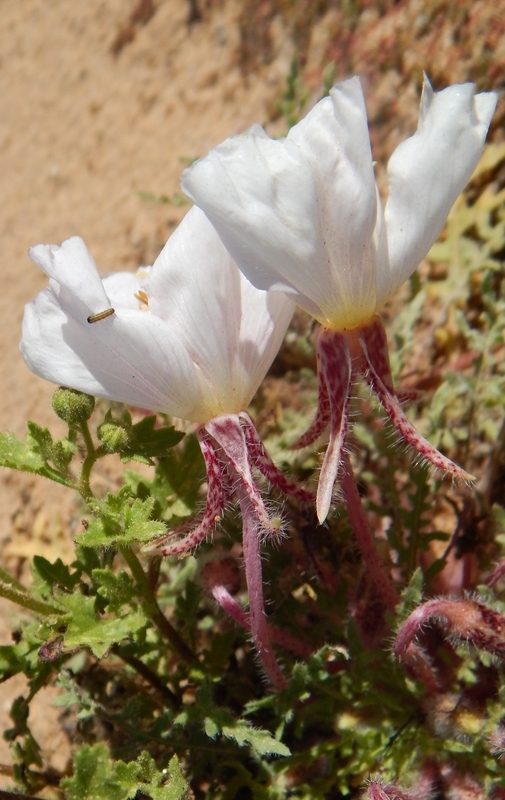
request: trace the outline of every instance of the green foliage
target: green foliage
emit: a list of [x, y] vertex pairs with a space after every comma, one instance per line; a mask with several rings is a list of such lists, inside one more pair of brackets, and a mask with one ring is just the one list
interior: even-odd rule
[[184, 434], [169, 426], [156, 427], [157, 419], [155, 415], [145, 417], [137, 423], [133, 424], [131, 415], [127, 410], [123, 410], [119, 418], [114, 416], [110, 410], [106, 413], [104, 420], [97, 430], [99, 438], [108, 453], [119, 453], [123, 462], [134, 460], [153, 466], [155, 458], [165, 458], [169, 449], [173, 447], [182, 440]]
[[92, 747], [85, 745], [75, 757], [73, 778], [62, 780], [62, 787], [66, 792], [67, 800], [81, 800], [85, 797], [90, 800], [133, 800], [138, 792], [142, 792], [153, 800], [182, 800], [187, 793], [187, 785], [180, 770], [176, 756], [172, 757], [166, 769], [158, 771], [155, 763], [144, 750], [135, 761], [127, 764], [121, 761], [112, 761], [106, 744], [98, 744]]
[[89, 503], [91, 510], [97, 515], [86, 526], [85, 530], [77, 536], [77, 542], [84, 547], [110, 546], [114, 544], [131, 544], [135, 542], [146, 542], [166, 532], [164, 524], [150, 519], [155, 503], [153, 498], [143, 501], [133, 497], [128, 487], [124, 487], [116, 494], [109, 493], [102, 501], [94, 500]]
[[186, 709], [175, 718], [174, 724], [185, 727], [192, 723], [202, 724], [206, 735], [211, 739], [215, 739], [220, 736], [233, 741], [240, 747], [249, 746], [257, 757], [266, 756], [289, 756], [290, 752], [287, 746], [273, 737], [269, 731], [255, 728], [244, 719], [234, 719], [231, 713], [226, 709], [217, 706], [212, 698], [211, 685], [205, 680], [195, 695], [195, 703]]
[[94, 597], [87, 597], [77, 592], [70, 595], [57, 590], [54, 597], [63, 610], [62, 615], [55, 619], [47, 618], [41, 627], [40, 634], [42, 638], [49, 639], [62, 637], [60, 652], [77, 650], [82, 647], [88, 647], [97, 658], [102, 658], [109, 650], [114, 643], [119, 642], [128, 636], [138, 635], [147, 624], [147, 621], [141, 612], [134, 612], [130, 611], [121, 616], [116, 614], [113, 618], [104, 619], [97, 611]]
[[54, 441], [47, 428], [44, 429], [29, 421], [26, 443], [21, 441], [11, 433], [0, 434], [0, 466], [6, 467], [32, 473], [66, 485], [71, 485], [68, 475], [67, 468], [76, 450], [75, 445], [68, 439]]

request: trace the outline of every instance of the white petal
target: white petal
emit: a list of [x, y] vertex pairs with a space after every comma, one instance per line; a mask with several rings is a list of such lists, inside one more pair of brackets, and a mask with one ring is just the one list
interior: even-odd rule
[[247, 407], [277, 353], [294, 311], [294, 304], [282, 294], [270, 295], [254, 288], [238, 270], [213, 227], [200, 209], [195, 207], [190, 210], [161, 253], [143, 285], [148, 296], [150, 310], [164, 319], [172, 332], [183, 344], [198, 371], [209, 408], [208, 418], [225, 413], [237, 413]]
[[95, 263], [84, 242], [80, 237], [75, 236], [63, 242], [62, 246], [41, 244], [29, 249], [29, 255], [36, 264], [41, 268], [50, 279], [50, 286], [58, 297], [71, 309], [76, 318], [81, 318], [85, 321], [89, 315], [96, 314], [110, 307], [110, 301], [106, 294]]
[[125, 308], [129, 308], [135, 310], [139, 309], [139, 301], [138, 293], [151, 267], [143, 267], [135, 272], [122, 272], [112, 273], [103, 278], [103, 286], [106, 292], [112, 307]]
[[305, 119], [291, 130], [285, 141], [273, 141], [257, 125], [241, 136], [229, 139], [183, 173], [182, 184], [184, 190], [207, 214], [240, 268], [258, 288], [288, 291], [295, 301], [312, 315], [331, 327], [355, 327], [375, 311], [375, 254], [372, 238], [376, 217], [376, 193], [364, 101], [359, 79], [352, 79], [334, 88], [330, 97], [319, 102]]
[[51, 288], [40, 293], [34, 301], [25, 307], [21, 352], [30, 369], [37, 374], [55, 383], [81, 390], [93, 395], [179, 416], [190, 419], [202, 400], [199, 383], [190, 358], [176, 340], [168, 348], [169, 332], [163, 321], [145, 312], [118, 308], [115, 314], [91, 325], [70, 315]]
[[378, 279], [379, 304], [385, 301], [413, 272], [425, 256], [443, 228], [448, 214], [454, 202], [468, 181], [480, 157], [489, 125], [496, 105], [497, 96], [494, 92], [474, 96], [475, 86], [470, 83], [452, 86], [436, 94], [426, 78], [422, 95], [418, 130], [413, 136], [400, 144], [391, 157], [388, 167], [390, 192], [385, 211], [389, 264], [383, 259]]
[[[32, 257], [51, 276], [50, 286], [25, 308], [21, 351], [30, 369], [48, 380], [102, 397], [172, 414], [201, 424], [222, 413], [235, 413], [246, 408], [277, 352], [294, 310], [293, 304], [282, 294], [272, 297], [253, 288], [236, 268], [214, 229], [201, 211], [194, 208], [171, 238], [151, 270], [143, 269], [136, 274], [118, 273], [101, 280], [82, 240], [70, 240], [61, 247], [38, 246], [31, 251]], [[113, 314], [90, 324], [87, 320], [90, 312], [96, 313], [108, 307], [116, 309]], [[135, 295], [141, 287], [147, 292], [149, 310], [143, 310]]]

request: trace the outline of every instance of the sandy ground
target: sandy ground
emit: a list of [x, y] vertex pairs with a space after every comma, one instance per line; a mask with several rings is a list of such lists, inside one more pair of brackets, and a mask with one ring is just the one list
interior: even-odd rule
[[[268, 47], [253, 35], [260, 16], [254, 17], [247, 41], [254, 53], [245, 69], [238, 22], [245, 5], [236, 0], [200, 4], [201, 18], [191, 21], [196, 6], [184, 0], [135, 0], [88, 0], [84, 3], [59, 0], [2, 0], [0, 7], [0, 239], [2, 243], [3, 286], [0, 295], [0, 377], [3, 390], [0, 408], [0, 428], [23, 436], [28, 417], [63, 433], [49, 406], [53, 387], [29, 373], [18, 351], [23, 308], [46, 283], [26, 254], [29, 247], [39, 242], [58, 243], [76, 233], [84, 238], [102, 272], [133, 268], [153, 261], [185, 209], [144, 199], [139, 193], [171, 196], [178, 191], [182, 164], [256, 121], [269, 122], [275, 117], [275, 107], [285, 88], [296, 37], [302, 34], [308, 89], [318, 87], [327, 52], [343, 58], [358, 71], [373, 63], [367, 53], [379, 53], [386, 37], [408, 29], [410, 19], [397, 16], [374, 29], [375, 38], [365, 38], [358, 58], [355, 41], [336, 38], [333, 52], [327, 47], [343, 28], [334, 2], [312, 29], [292, 28], [280, 15], [268, 20]], [[27, 556], [42, 551], [47, 557], [71, 559], [72, 539], [69, 522], [76, 510], [67, 491], [37, 479], [3, 470], [0, 475], [0, 543], [3, 566], [20, 571]], [[399, 72], [395, 65], [384, 73], [381, 86], [396, 114], [401, 104], [401, 123], [387, 126], [389, 141], [395, 144], [402, 130], [413, 130], [422, 68], [446, 75], [451, 43], [434, 53], [431, 32], [405, 56], [408, 75], [402, 103], [398, 104]], [[35, 732], [46, 741], [48, 755], [60, 769], [69, 753], [61, 738], [56, 738], [55, 710], [34, 717]], [[503, 59], [503, 27], [497, 35], [493, 19], [503, 15], [503, 4], [471, 3], [484, 12], [484, 36], [493, 36], [494, 60]], [[450, 82], [472, 78], [477, 52], [472, 50], [449, 69]], [[5, 714], [11, 700], [23, 688], [21, 679], [0, 687], [0, 731], [7, 725]], [[6, 623], [12, 618], [13, 608], [3, 603], [0, 608]], [[406, 4], [420, 19], [423, 3]], [[380, 117], [379, 104], [371, 98], [371, 117]], [[8, 626], [0, 626], [0, 643], [8, 642]], [[0, 739], [0, 763], [8, 761], [6, 747]], [[373, 11], [363, 16], [363, 27], [374, 23]], [[248, 2], [259, 14], [266, 4]], [[370, 70], [365, 82], [369, 90], [374, 74]]]

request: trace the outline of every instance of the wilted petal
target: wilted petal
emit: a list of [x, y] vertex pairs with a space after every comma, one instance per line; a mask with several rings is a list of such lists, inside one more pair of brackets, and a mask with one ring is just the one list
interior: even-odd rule
[[494, 92], [475, 95], [475, 85], [470, 83], [454, 85], [436, 94], [425, 77], [422, 97], [418, 130], [413, 136], [400, 144], [389, 161], [388, 172], [390, 191], [385, 213], [388, 259], [381, 259], [378, 281], [379, 306], [410, 276], [425, 256], [443, 228], [450, 209], [468, 181], [481, 155], [488, 128], [496, 106], [497, 96]]
[[242, 135], [229, 139], [183, 173], [182, 184], [184, 190], [207, 214], [240, 268], [258, 288], [287, 291], [299, 305], [329, 327], [355, 327], [375, 309], [375, 250], [372, 239], [377, 214], [375, 186], [363, 93], [358, 79], [352, 79], [335, 88], [330, 97], [318, 103], [305, 119], [291, 130], [285, 141], [270, 140], [261, 128], [255, 126]]

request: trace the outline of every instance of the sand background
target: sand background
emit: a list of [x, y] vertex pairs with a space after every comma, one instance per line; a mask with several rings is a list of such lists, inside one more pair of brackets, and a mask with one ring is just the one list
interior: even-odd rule
[[[38, 242], [59, 243], [77, 233], [84, 238], [102, 273], [152, 262], [187, 208], [146, 199], [146, 194], [173, 198], [185, 160], [205, 154], [211, 146], [259, 121], [273, 134], [285, 133], [286, 123], [279, 111], [292, 61], [296, 60], [309, 107], [320, 97], [324, 70], [331, 64], [336, 80], [360, 73], [367, 96], [373, 145], [380, 171], [397, 142], [415, 129], [423, 69], [429, 73], [436, 89], [458, 81], [475, 80], [480, 90], [503, 89], [505, 72], [505, 2], [468, 2], [324, 2], [268, 0], [189, 2], [182, 0], [0, 0], [0, 238], [2, 249], [2, 290], [0, 294], [0, 379], [1, 383], [0, 428], [24, 436], [27, 418], [65, 433], [49, 407], [53, 387], [29, 373], [18, 351], [23, 308], [47, 282], [27, 256], [27, 249]], [[72, 560], [72, 526], [77, 509], [69, 492], [35, 477], [0, 471], [0, 542], [2, 566], [26, 577], [26, 562], [35, 553]], [[44, 745], [47, 760], [62, 770], [69, 755], [68, 743], [56, 722], [57, 712], [47, 704], [52, 690], [44, 690], [34, 705], [31, 718], [34, 733]], [[0, 729], [8, 725], [6, 714], [12, 700], [24, 688], [22, 679], [0, 686]], [[18, 612], [9, 604], [1, 603], [0, 643], [7, 643]], [[503, 104], [499, 106], [490, 137], [502, 141]], [[7, 747], [0, 739], [0, 764], [10, 761]]]

